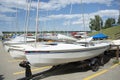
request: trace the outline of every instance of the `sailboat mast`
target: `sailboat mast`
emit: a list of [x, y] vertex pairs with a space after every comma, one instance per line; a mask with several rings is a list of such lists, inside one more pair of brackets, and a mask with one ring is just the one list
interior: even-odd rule
[[82, 0], [81, 1], [82, 8], [82, 12], [83, 24], [84, 30], [86, 30], [85, 25], [84, 12], [83, 14], [84, 11], [82, 3]]
[[[71, 24], [71, 19], [69, 19], [67, 30], [67, 37], [68, 35], [68, 28], [69, 30], [68, 26], [69, 28]], [[70, 14], [69, 12], [70, 16], [72, 14], [72, 10], [73, 6], [71, 2], [70, 9]]]
[[38, 0], [37, 8], [36, 17], [36, 26], [35, 39], [35, 47], [37, 43], [37, 37], [38, 31], [39, 21], [39, 17], [38, 19], [39, 15], [38, 12], [39, 14], [39, 1], [41, 0]]
[[[84, 13], [84, 9], [83, 5], [82, 0], [81, 0], [82, 10], [83, 24], [84, 30], [85, 31], [86, 31], [85, 20]], [[87, 40], [86, 39], [86, 35], [85, 38], [85, 43]]]
[[16, 5], [16, 16], [15, 14], [16, 20], [16, 25], [15, 23], [16, 29], [15, 34], [17, 34], [18, 24], [18, 5]]
[[27, 40], [26, 36], [27, 38], [28, 28], [29, 24], [29, 20], [30, 12], [31, 0], [26, 0], [27, 2], [27, 9], [25, 19], [25, 37], [24, 35], [25, 39], [24, 42], [25, 40], [25, 44]]

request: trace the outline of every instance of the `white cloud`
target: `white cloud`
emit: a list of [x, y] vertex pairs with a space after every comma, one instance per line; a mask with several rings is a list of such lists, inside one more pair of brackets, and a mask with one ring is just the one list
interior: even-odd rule
[[111, 9], [112, 10], [108, 9], [110, 10], [105, 9], [107, 10], [101, 10], [97, 12], [89, 14], [90, 18], [94, 18], [94, 15], [99, 15], [103, 18], [117, 18], [119, 14], [119, 10], [115, 10]]
[[85, 26], [83, 23], [83, 18], [81, 18], [77, 20], [72, 22], [73, 25], [77, 25], [75, 24], [81, 25], [81, 27], [85, 27], [83, 26], [88, 27], [89, 27], [90, 18], [94, 18], [95, 15], [99, 15], [102, 19], [104, 23], [106, 19], [109, 18], [115, 18], [116, 20], [117, 21], [119, 13], [119, 11], [117, 10], [101, 10], [99, 11], [94, 13], [88, 14], [84, 14], [85, 18], [84, 20], [85, 20], [84, 24], [85, 22]]
[[81, 17], [81, 14], [60, 14], [58, 15], [50, 15], [49, 18], [56, 19], [64, 18], [65, 19], [69, 19]]
[[[66, 21], [62, 24], [66, 25], [68, 24], [77, 25], [75, 24], [83, 25], [82, 14], [60, 14], [56, 15], [51, 15], [44, 17], [40, 17], [41, 22], [42, 21], [49, 20], [54, 20], [61, 19]], [[47, 2], [40, 2], [40, 9], [43, 10], [47, 11], [52, 10], [58, 10], [64, 8], [69, 5], [72, 4], [81, 4], [81, 0], [50, 0]], [[20, 9], [26, 10], [27, 5], [26, 0], [0, 0], [0, 13], [7, 12], [7, 13], [10, 12], [15, 12], [15, 9], [16, 7]], [[87, 26], [89, 22], [89, 18], [94, 18], [94, 15], [100, 15], [102, 17], [114, 17], [118, 16], [118, 10], [100, 10], [100, 11], [92, 13], [91, 12], [88, 17], [88, 14], [83, 14], [85, 15], [85, 23]], [[109, 6], [112, 4], [113, 0], [82, 0], [82, 3], [88, 4], [93, 3], [103, 4]], [[4, 14], [5, 15], [1, 14], [0, 15], [0, 19], [3, 20], [8, 20], [8, 21], [13, 19], [13, 17], [10, 17]], [[33, 1], [32, 0], [32, 5], [31, 3], [32, 9], [33, 9], [37, 7], [37, 2]]]
[[3, 14], [0, 14], [0, 20], [3, 21], [11, 21], [9, 22], [15, 21], [15, 17], [9, 17]]
[[[94, 18], [95, 15], [100, 15], [102, 17], [114, 17], [119, 15], [119, 11], [117, 10], [100, 10], [100, 11], [88, 14], [84, 14], [85, 20], [87, 19]], [[82, 20], [81, 16], [82, 18], [82, 14], [60, 14], [56, 15], [51, 15], [44, 17], [39, 18], [42, 20], [48, 20], [61, 19], [80, 19], [81, 18]], [[75, 22], [74, 21], [74, 23], [75, 23]]]
[[[51, 0], [48, 2], [41, 2], [41, 9], [44, 10], [54, 10], [64, 8], [68, 5], [73, 4], [81, 4], [81, 0]], [[110, 6], [113, 0], [82, 0], [82, 3], [88, 4], [93, 3], [104, 4], [109, 6], [109, 4]]]
[[6, 7], [2, 6], [0, 6], [0, 12], [4, 12], [2, 13], [7, 12], [16, 12], [16, 10]]
[[88, 30], [89, 26], [90, 18], [94, 18], [95, 15], [100, 15], [100, 18], [101, 16], [104, 22], [107, 18], [115, 18], [117, 21], [118, 14], [119, 16], [119, 11], [117, 10], [112, 10], [114, 9], [109, 10], [105, 9], [107, 10], [102, 10], [88, 14], [84, 14], [84, 23], [83, 20], [83, 14], [64, 14], [54, 15], [50, 15], [45, 17], [41, 17], [40, 20], [42, 21], [53, 20], [54, 21], [61, 20], [64, 22], [60, 24], [63, 24], [65, 26], [70, 25], [74, 25], [72, 26], [76, 25], [81, 26], [83, 29], [84, 27], [85, 26]]
[[[57, 10], [63, 8], [64, 8], [68, 5], [73, 4], [81, 4], [81, 0], [51, 0], [48, 2], [40, 2], [40, 9], [45, 10]], [[1, 5], [3, 5], [7, 7], [8, 8], [14, 8], [19, 7], [17, 8], [22, 9], [26, 10], [27, 4], [26, 0], [0, 0]], [[91, 3], [97, 3], [101, 4], [110, 5], [113, 0], [82, 0], [82, 3], [90, 4]], [[31, 4], [32, 8], [36, 8], [37, 6], [37, 2], [33, 1], [32, 2]]]
[[[31, 7], [32, 9], [37, 7], [37, 2], [34, 1], [32, 0], [31, 0], [31, 3], [27, 3], [26, 0], [0, 0], [0, 3], [1, 5], [0, 6], [2, 5], [2, 6], [4, 6], [5, 9], [5, 7], [11, 9], [11, 8], [14, 8], [15, 9], [15, 8], [18, 8], [19, 9], [27, 10], [27, 6], [28, 4], [31, 4]], [[42, 4], [42, 1], [41, 4], [39, 5], [44, 6], [44, 5], [47, 5], [46, 3], [45, 4]], [[52, 4], [51, 7], [52, 7]], [[46, 7], [44, 8], [45, 9]], [[41, 4], [42, 4], [42, 5]], [[48, 8], [48, 7], [47, 8]]]
[[[66, 7], [66, 6], [72, 4], [70, 3], [75, 4], [80, 4], [81, 2], [81, 0], [51, 0], [47, 2], [40, 2], [40, 9], [44, 10], [48, 10], [46, 11], [51, 10], [55, 10], [60, 9]], [[26, 10], [27, 6], [27, 4], [26, 0], [0, 0], [1, 5], [0, 6], [0, 11], [3, 12], [15, 12], [16, 11], [15, 9], [17, 6], [17, 8]], [[58, 19], [62, 17], [62, 18], [69, 19], [75, 17], [73, 18], [78, 17], [81, 15], [79, 14], [69, 15], [65, 15], [61, 14], [59, 15], [54, 15], [48, 16], [48, 17], [43, 19], [43, 20], [46, 19], [44, 20], [48, 19], [52, 19], [50, 18], [54, 19]], [[92, 3], [107, 4], [111, 4], [112, 0], [82, 0], [82, 2], [88, 4]], [[37, 2], [33, 1], [32, 0], [31, 6], [32, 8], [36, 8], [37, 6]]]
[[41, 17], [40, 20], [41, 21], [50, 20], [63, 19], [67, 20], [79, 18], [81, 17], [81, 14], [60, 14], [56, 15], [50, 15], [45, 17]]
[[[16, 8], [26, 10], [27, 8], [27, 4], [26, 0], [0, 0], [0, 4], [2, 4], [0, 6], [4, 6], [4, 8], [13, 9], [14, 8], [15, 9]], [[7, 10], [7, 12], [8, 12], [8, 11]]]
[[88, 3], [86, 4], [95, 3], [104, 4], [108, 6], [111, 5], [112, 1], [115, 1], [113, 0], [83, 0], [83, 3]]

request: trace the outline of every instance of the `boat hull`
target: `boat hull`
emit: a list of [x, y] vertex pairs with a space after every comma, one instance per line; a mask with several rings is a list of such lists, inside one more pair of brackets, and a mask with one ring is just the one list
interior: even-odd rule
[[72, 62], [81, 61], [92, 58], [98, 56], [103, 53], [105, 53], [103, 52], [109, 48], [108, 44], [107, 46], [105, 46], [95, 49], [97, 48], [93, 48], [86, 50], [81, 50], [81, 49], [76, 51], [72, 51], [68, 52], [64, 51], [60, 52], [62, 51], [58, 52], [60, 51], [56, 52], [48, 52], [50, 53], [45, 52], [41, 53], [43, 52], [36, 52], [38, 51], [34, 52], [35, 51], [28, 53], [26, 53], [26, 57], [27, 59], [31, 64], [32, 65], [36, 67], [50, 66], [62, 64]]
[[118, 39], [119, 40], [115, 40], [111, 41], [111, 46], [110, 50], [117, 50], [117, 48], [118, 46], [120, 50], [120, 40]]
[[5, 52], [9, 52], [9, 46], [8, 45], [4, 45], [4, 48]]
[[[17, 44], [9, 46], [8, 45], [9, 54], [10, 54], [12, 58], [17, 59], [26, 59], [25, 50], [26, 47], [35, 46], [34, 45], [33, 43], [28, 43], [24, 44], [20, 43], [22, 44]], [[39, 44], [39, 43], [38, 42], [38, 44]], [[28, 45], [29, 45], [30, 46], [28, 46]]]
[[12, 58], [17, 59], [26, 59], [25, 53], [23, 49], [11, 48], [10, 47], [9, 52]]

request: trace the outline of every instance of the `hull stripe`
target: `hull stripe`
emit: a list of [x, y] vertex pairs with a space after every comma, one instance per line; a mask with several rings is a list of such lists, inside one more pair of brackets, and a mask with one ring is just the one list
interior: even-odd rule
[[26, 54], [32, 54], [36, 53], [39, 54], [37, 53], [44, 54], [48, 54], [61, 53], [65, 53], [78, 52], [83, 52], [95, 50], [100, 49], [105, 49], [107, 47], [100, 47], [98, 48], [92, 48], [81, 50], [82, 49], [72, 50], [67, 50], [59, 51], [61, 50], [57, 51], [25, 51]]

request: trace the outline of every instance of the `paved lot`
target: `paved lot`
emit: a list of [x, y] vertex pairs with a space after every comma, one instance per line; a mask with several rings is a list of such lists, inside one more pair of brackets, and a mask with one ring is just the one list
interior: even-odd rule
[[[42, 79], [40, 79], [39, 77], [35, 79], [38, 80], [120, 80], [120, 65], [118, 64], [113, 64], [113, 59], [110, 60], [110, 61], [106, 63], [103, 67], [100, 67], [99, 71], [95, 72], [90, 71], [92, 70], [86, 69], [82, 69], [78, 67], [80, 66], [69, 65], [64, 66], [66, 67], [62, 67], [56, 70], [57, 71], [52, 71], [44, 75]], [[24, 77], [24, 69], [18, 66], [20, 61], [22, 60], [18, 60], [12, 59], [10, 55], [8, 54], [10, 53], [5, 52], [2, 46], [2, 44], [0, 41], [0, 80], [15, 80], [19, 78]], [[32, 73], [35, 74], [33, 73], [38, 73], [42, 71], [46, 70], [50, 68], [50, 66], [46, 66], [48, 67], [44, 67], [38, 68], [32, 67]]]

